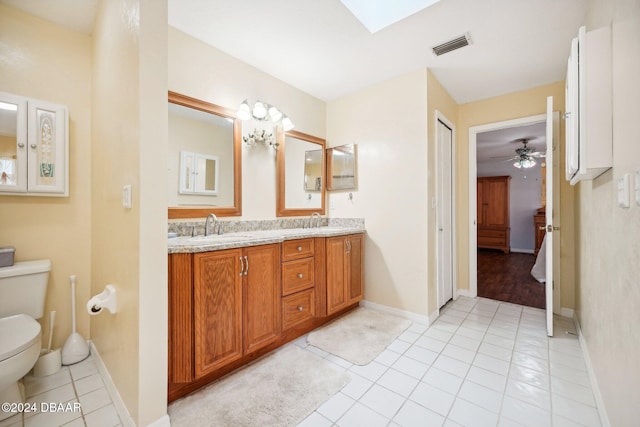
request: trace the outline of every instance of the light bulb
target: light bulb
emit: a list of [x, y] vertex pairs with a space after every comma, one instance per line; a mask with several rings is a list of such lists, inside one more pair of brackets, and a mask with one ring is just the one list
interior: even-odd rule
[[263, 103], [259, 101], [256, 101], [253, 108], [253, 116], [258, 119], [263, 119], [265, 116], [267, 112], [265, 107]]
[[241, 120], [247, 120], [251, 118], [251, 112], [247, 100], [244, 100], [238, 109], [237, 113], [236, 114], [237, 118]]
[[290, 130], [294, 128], [294, 124], [292, 122], [287, 116], [284, 116], [284, 117], [282, 120], [283, 129], [285, 132]]

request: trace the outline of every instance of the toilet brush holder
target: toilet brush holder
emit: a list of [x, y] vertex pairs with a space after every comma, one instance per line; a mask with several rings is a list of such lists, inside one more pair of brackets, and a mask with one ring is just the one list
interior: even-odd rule
[[61, 349], [49, 350], [51, 351], [43, 350], [33, 369], [33, 374], [35, 377], [39, 377], [51, 375], [58, 372], [61, 368]]

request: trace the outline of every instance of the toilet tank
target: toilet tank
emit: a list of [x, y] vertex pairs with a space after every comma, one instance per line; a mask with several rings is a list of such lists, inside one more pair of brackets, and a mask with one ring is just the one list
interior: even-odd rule
[[0, 268], [0, 317], [4, 317], [17, 314], [26, 314], [35, 319], [39, 319], [43, 316], [49, 272], [51, 268], [51, 264], [50, 260], [38, 260], [34, 261], [16, 262], [13, 266]]

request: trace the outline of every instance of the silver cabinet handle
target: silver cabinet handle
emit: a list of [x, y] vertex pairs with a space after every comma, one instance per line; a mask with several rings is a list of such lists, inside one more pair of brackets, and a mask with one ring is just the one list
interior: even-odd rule
[[351, 252], [351, 245], [350, 241], [347, 240], [346, 243], [346, 252], [349, 253]]
[[240, 258], [241, 266], [240, 276], [242, 276], [243, 275], [244, 267], [243, 257], [242, 256], [238, 257]]
[[301, 252], [302, 250], [302, 246], [298, 246], [297, 249], [298, 252]]
[[245, 276], [248, 275], [249, 265], [248, 257], [246, 256], [244, 256], [244, 258], [246, 266], [244, 273]]
[[301, 273], [300, 273], [296, 276], [300, 279], [304, 278], [303, 277], [303, 274]]
[[36, 149], [37, 148], [37, 144], [32, 144], [29, 146], [33, 149]]
[[303, 311], [303, 307], [301, 306], [299, 306], [297, 307], [298, 311], [302, 312]]
[[20, 148], [24, 148], [25, 146], [25, 144], [23, 143], [18, 143], [18, 147]]

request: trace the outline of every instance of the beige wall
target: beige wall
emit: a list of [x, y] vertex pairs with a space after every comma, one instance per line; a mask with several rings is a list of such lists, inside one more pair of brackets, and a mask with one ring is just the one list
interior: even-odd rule
[[91, 71], [91, 38], [0, 4], [0, 91], [7, 92], [64, 105], [69, 109], [70, 186], [68, 198], [40, 197], [0, 196], [0, 245], [16, 246], [16, 261], [39, 259], [51, 259], [52, 269], [49, 279], [44, 317], [41, 321], [44, 327], [43, 342], [45, 346], [48, 329], [48, 311], [57, 310], [53, 347], [61, 347], [71, 332], [71, 310], [69, 276], [75, 274], [77, 278], [77, 330], [84, 337], [89, 339], [89, 317], [84, 307], [89, 298], [91, 278], [90, 209]]
[[[437, 126], [436, 117], [436, 111], [454, 127], [453, 132], [453, 152], [457, 151], [457, 134], [458, 106], [448, 93], [435, 77], [431, 71], [427, 69], [427, 88], [428, 98], [427, 103], [428, 119], [428, 165], [427, 169], [428, 191], [428, 200], [433, 200], [437, 197], [436, 186], [436, 160], [437, 156], [436, 143], [436, 130]], [[428, 267], [429, 313], [433, 313], [438, 308], [437, 287], [437, 270], [436, 266], [437, 256], [436, 238], [437, 234], [437, 222], [436, 209], [432, 207], [429, 211], [427, 228], [428, 232]], [[453, 263], [457, 262], [455, 255]]]
[[638, 392], [640, 381], [640, 334], [636, 331], [640, 321], [640, 265], [637, 258], [640, 253], [640, 206], [634, 204], [632, 192], [632, 206], [626, 210], [617, 206], [615, 183], [625, 173], [631, 174], [631, 190], [635, 188], [632, 174], [640, 168], [640, 122], [638, 118], [638, 100], [640, 96], [640, 2], [632, 0], [592, 0], [589, 4], [587, 30], [612, 25], [613, 79], [613, 168], [595, 180], [578, 184], [576, 201], [577, 275], [576, 311], [611, 426], [637, 425], [640, 414], [640, 400]]
[[[295, 130], [321, 138], [325, 138], [326, 115], [324, 102], [305, 93], [259, 70], [189, 36], [171, 27], [169, 27], [169, 66], [168, 77], [170, 90], [196, 98], [204, 100], [235, 111], [243, 100], [248, 98], [251, 103], [259, 100], [275, 105], [289, 116], [295, 125]], [[242, 219], [270, 219], [275, 217], [276, 177], [275, 150], [257, 145], [253, 147], [243, 146], [242, 155], [243, 186]], [[243, 135], [250, 133], [256, 128], [261, 129], [260, 124], [247, 120], [243, 125]]]
[[[476, 274], [469, 271], [469, 237], [468, 233], [469, 215], [469, 177], [468, 173], [469, 151], [469, 128], [475, 126], [542, 114], [546, 111], [546, 96], [554, 96], [554, 111], [564, 112], [564, 81], [502, 96], [460, 105], [458, 110], [457, 183], [457, 226], [458, 286], [462, 289], [469, 289], [470, 274]], [[564, 179], [564, 122], [560, 120], [560, 153], [560, 220], [561, 228], [560, 237], [561, 307], [570, 309], [574, 308], [575, 273], [573, 219], [573, 188]]]
[[[158, 184], [158, 165], [167, 165], [166, 42], [166, 3], [149, 0], [133, 0], [122, 2], [103, 1], [100, 5], [93, 36], [92, 123], [92, 243], [92, 293], [100, 292], [106, 283], [113, 283], [118, 291], [119, 312], [115, 315], [103, 314], [91, 318], [92, 337], [134, 421], [139, 425], [147, 425], [166, 414], [167, 342], [166, 186]], [[132, 185], [133, 203], [131, 210], [121, 206], [121, 192], [125, 184]]]
[[[427, 243], [428, 239], [427, 218], [429, 214], [427, 181], [427, 76], [425, 70], [419, 70], [381, 83], [331, 102], [327, 106], [327, 147], [356, 143], [357, 150], [358, 189], [354, 191], [335, 191], [328, 193], [329, 215], [333, 217], [365, 217], [367, 232], [365, 251], [365, 298], [370, 301], [427, 316], [429, 311]], [[348, 193], [353, 193], [353, 200], [349, 200]]]

